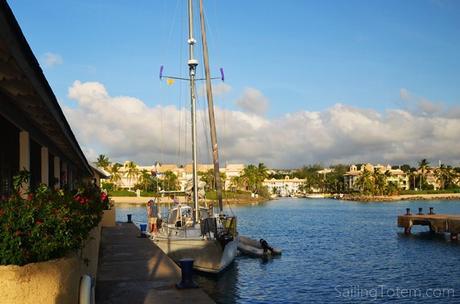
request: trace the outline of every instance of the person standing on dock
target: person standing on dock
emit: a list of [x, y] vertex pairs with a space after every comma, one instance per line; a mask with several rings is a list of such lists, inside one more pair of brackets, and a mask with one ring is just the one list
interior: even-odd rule
[[147, 203], [147, 212], [149, 227], [149, 232], [157, 232], [157, 226], [159, 210], [158, 206], [155, 201], [156, 200], [150, 199]]

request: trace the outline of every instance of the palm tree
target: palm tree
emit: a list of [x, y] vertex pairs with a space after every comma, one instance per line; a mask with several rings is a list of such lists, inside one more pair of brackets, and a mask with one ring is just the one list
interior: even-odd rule
[[104, 169], [105, 171], [110, 165], [110, 161], [108, 157], [106, 155], [100, 154], [97, 159], [96, 164], [99, 167]]
[[262, 184], [264, 180], [268, 177], [268, 168], [263, 164], [265, 163], [259, 163], [257, 169], [257, 177], [258, 183]]
[[111, 174], [110, 180], [114, 185], [116, 189], [117, 187], [118, 182], [120, 182], [121, 178], [121, 174], [119, 169], [123, 166], [117, 162], [109, 167], [109, 170]]
[[440, 189], [444, 189], [448, 188], [452, 185], [456, 175], [454, 171], [451, 166], [446, 166], [445, 164], [441, 164], [441, 165], [435, 172], [437, 179], [440, 184]]
[[132, 161], [127, 161], [129, 162], [125, 163], [125, 168], [127, 172], [126, 175], [127, 179], [128, 177], [129, 189], [127, 190], [131, 190], [132, 180], [138, 176], [139, 172], [139, 171], [136, 164]]
[[358, 178], [356, 181], [356, 185], [360, 188], [361, 192], [368, 195], [373, 193], [374, 186], [372, 178], [372, 174], [368, 169], [364, 168], [363, 172]]
[[379, 169], [375, 168], [374, 169], [374, 173], [373, 171], [372, 177], [374, 185], [373, 190], [374, 188], [373, 194], [376, 195], [383, 195], [385, 189], [387, 177], [386, 173], [389, 172], [388, 170], [384, 173], [386, 174], [382, 174]]
[[145, 192], [147, 189], [150, 184], [152, 176], [150, 172], [148, 170], [144, 169], [140, 172], [140, 177], [139, 184], [141, 184]]
[[420, 190], [422, 190], [424, 180], [425, 176], [426, 173], [429, 168], [429, 161], [428, 163], [427, 159], [423, 159], [418, 163], [419, 165], [419, 169], [421, 172], [420, 186]]
[[174, 191], [179, 189], [179, 183], [178, 178], [173, 172], [168, 170], [168, 171], [165, 172], [162, 179], [163, 181], [163, 190], [170, 191]]
[[231, 187], [232, 189], [237, 190], [241, 189], [244, 185], [244, 178], [241, 176], [233, 176], [230, 181]]
[[258, 168], [254, 165], [251, 164], [244, 168], [242, 176], [244, 183], [248, 190], [251, 190], [251, 192], [256, 192], [257, 186], [257, 176]]

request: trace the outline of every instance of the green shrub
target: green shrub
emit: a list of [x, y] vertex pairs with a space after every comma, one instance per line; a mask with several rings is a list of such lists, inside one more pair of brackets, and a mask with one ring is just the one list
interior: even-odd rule
[[109, 208], [109, 197], [98, 188], [91, 185], [82, 186], [77, 191], [69, 192], [51, 190], [42, 184], [34, 193], [28, 193], [24, 199], [19, 193], [20, 184], [25, 180], [22, 176], [22, 181], [17, 181], [15, 185], [15, 193], [10, 197], [0, 199], [0, 265], [7, 265], [11, 264], [20, 265], [63, 257], [72, 250], [77, 250], [82, 248], [83, 241], [87, 239], [91, 229], [97, 226], [102, 217], [103, 210]]

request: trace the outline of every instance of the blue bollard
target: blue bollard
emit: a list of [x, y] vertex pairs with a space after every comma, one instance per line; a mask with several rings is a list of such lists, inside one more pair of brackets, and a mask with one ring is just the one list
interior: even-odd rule
[[145, 238], [146, 236], [146, 234], [147, 224], [140, 224], [140, 229], [141, 233], [140, 237], [141, 237]]
[[198, 286], [193, 280], [193, 265], [194, 261], [195, 260], [186, 258], [179, 260], [182, 274], [181, 282], [176, 284], [176, 287], [179, 289], [198, 288]]
[[127, 214], [127, 223], [132, 223], [132, 214]]

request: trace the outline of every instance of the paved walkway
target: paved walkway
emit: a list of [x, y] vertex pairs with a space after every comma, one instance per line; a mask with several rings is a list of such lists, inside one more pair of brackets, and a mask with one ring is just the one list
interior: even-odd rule
[[134, 224], [117, 223], [116, 227], [104, 227], [102, 231], [100, 254], [96, 287], [96, 303], [193, 303], [214, 303], [211, 298], [200, 289], [177, 290], [174, 284], [180, 281], [180, 268], [147, 238], [139, 238], [139, 230]]

